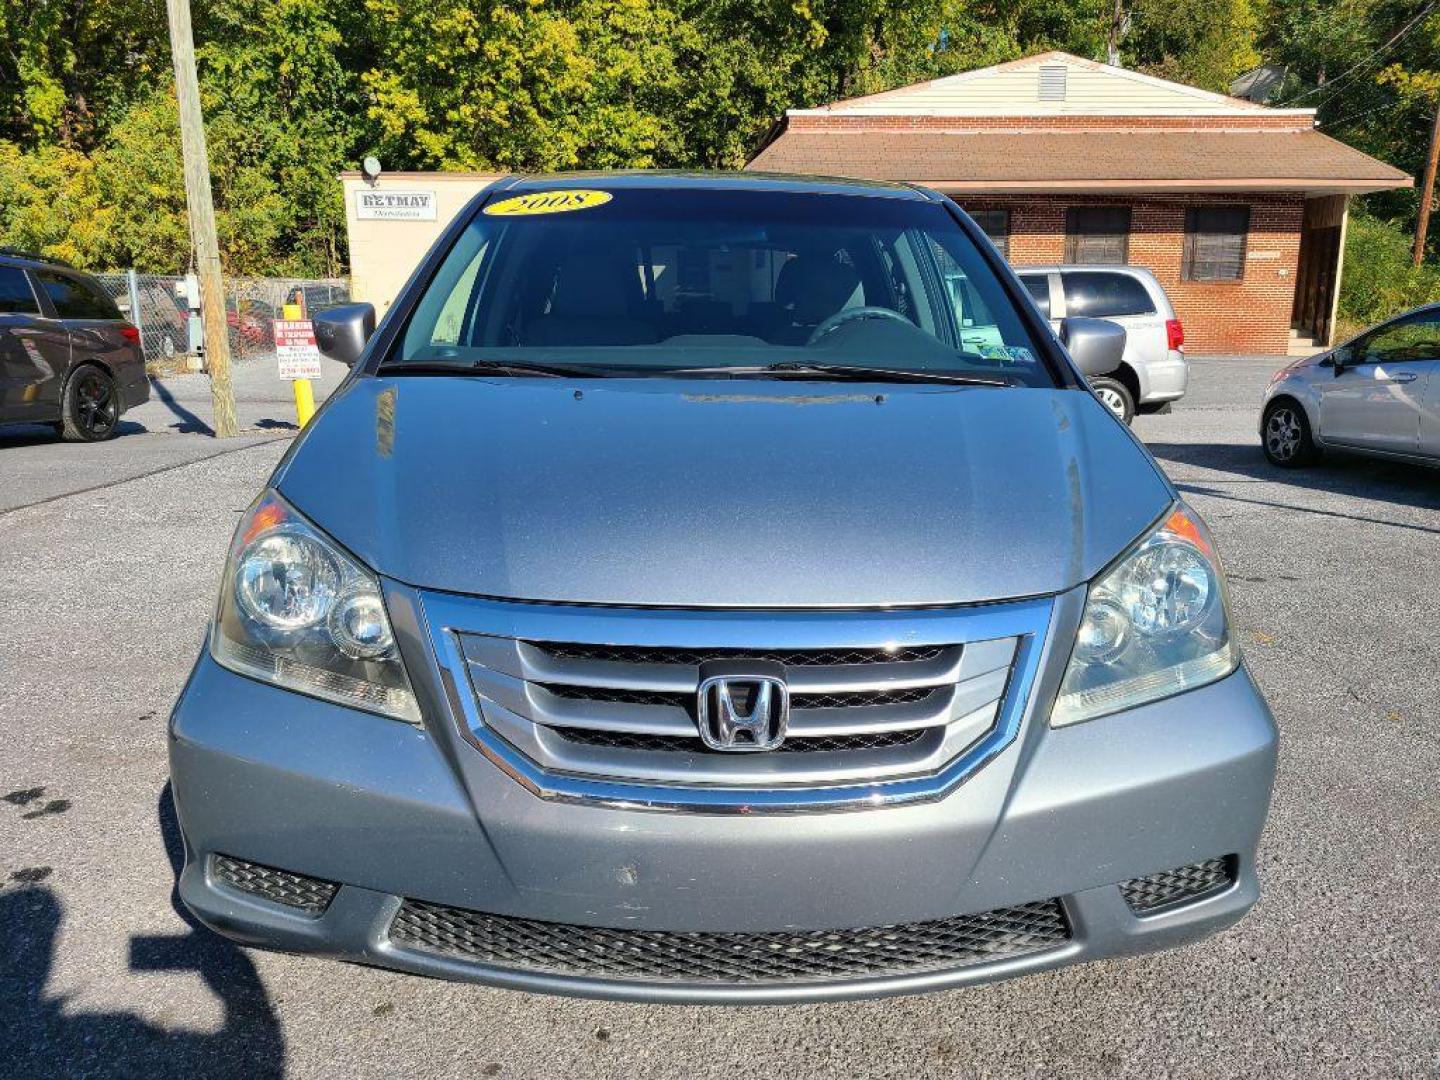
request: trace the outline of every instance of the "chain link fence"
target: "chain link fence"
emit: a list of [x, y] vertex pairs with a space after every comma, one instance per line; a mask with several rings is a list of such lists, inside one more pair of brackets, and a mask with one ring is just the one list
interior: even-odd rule
[[[227, 328], [232, 358], [236, 363], [273, 357], [273, 321], [282, 316], [283, 305], [302, 301], [309, 315], [350, 301], [349, 282], [343, 279], [317, 279], [228, 277], [224, 279]], [[192, 313], [185, 295], [185, 276], [140, 274], [129, 270], [94, 275], [140, 331], [146, 362], [157, 362], [196, 351], [203, 340], [196, 313], [192, 330]]]

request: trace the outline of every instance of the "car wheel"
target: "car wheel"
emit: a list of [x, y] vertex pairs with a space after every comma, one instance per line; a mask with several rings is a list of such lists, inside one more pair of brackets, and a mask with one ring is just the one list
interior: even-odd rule
[[1089, 380], [1090, 385], [1102, 403], [1123, 422], [1128, 425], [1132, 422], [1136, 408], [1134, 397], [1124, 383], [1109, 377], [1096, 377]]
[[66, 441], [81, 442], [97, 442], [111, 438], [117, 429], [120, 414], [118, 389], [113, 378], [101, 368], [91, 365], [86, 365], [74, 370], [63, 392], [61, 434]]
[[1313, 463], [1318, 456], [1318, 450], [1314, 442], [1306, 414], [1298, 403], [1286, 399], [1271, 405], [1266, 411], [1262, 431], [1262, 444], [1267, 459], [1274, 465], [1289, 468], [1300, 467]]

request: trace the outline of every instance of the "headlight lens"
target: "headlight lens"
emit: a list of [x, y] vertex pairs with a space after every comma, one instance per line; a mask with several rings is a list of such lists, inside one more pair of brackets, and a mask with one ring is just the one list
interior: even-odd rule
[[1191, 510], [1179, 505], [1167, 519], [1092, 584], [1073, 653], [1050, 718], [1054, 727], [1099, 717], [1218, 680], [1236, 669], [1241, 655], [1230, 634], [1224, 579], [1208, 530]]
[[331, 701], [418, 724], [418, 708], [394, 639], [378, 580], [274, 493], [267, 493], [244, 515], [232, 544], [211, 639], [212, 656], [223, 666], [257, 679]]

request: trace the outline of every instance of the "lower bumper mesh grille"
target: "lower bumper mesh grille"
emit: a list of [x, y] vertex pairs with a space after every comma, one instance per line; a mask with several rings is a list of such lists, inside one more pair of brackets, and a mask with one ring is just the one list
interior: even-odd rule
[[737, 984], [858, 979], [951, 969], [1058, 947], [1071, 935], [1059, 901], [1047, 900], [984, 913], [916, 923], [850, 930], [750, 933], [648, 931], [572, 925], [493, 915], [407, 900], [391, 924], [390, 939], [403, 947], [466, 959], [490, 966], [552, 974], [650, 982]]
[[1130, 880], [1120, 884], [1120, 890], [1129, 907], [1136, 913], [1146, 913], [1177, 903], [1194, 900], [1227, 887], [1235, 880], [1234, 859], [1226, 857], [1208, 859], [1192, 864]]
[[211, 858], [211, 874], [214, 879], [230, 887], [278, 904], [318, 915], [324, 912], [333, 898], [338, 886], [334, 883], [218, 854]]

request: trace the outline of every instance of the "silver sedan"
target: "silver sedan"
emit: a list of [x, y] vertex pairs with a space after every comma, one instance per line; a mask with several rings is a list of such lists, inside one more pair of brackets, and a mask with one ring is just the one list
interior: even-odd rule
[[1274, 464], [1287, 468], [1312, 464], [1329, 448], [1440, 466], [1440, 303], [1415, 309], [1367, 331], [1331, 351], [1301, 360], [1278, 372], [1264, 394], [1259, 432], [1266, 457]]

